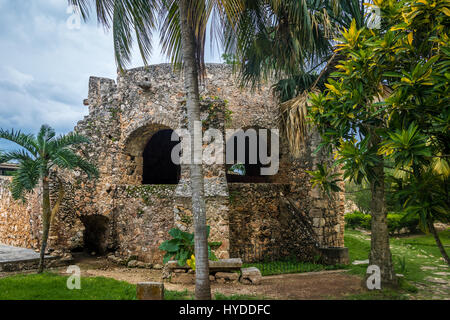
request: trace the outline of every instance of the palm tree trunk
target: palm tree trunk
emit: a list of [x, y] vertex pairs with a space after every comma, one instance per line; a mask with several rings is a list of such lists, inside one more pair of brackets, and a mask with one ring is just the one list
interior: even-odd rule
[[195, 246], [196, 268], [196, 285], [195, 296], [197, 300], [211, 300], [211, 290], [210, 286], [206, 218], [206, 209], [204, 197], [204, 181], [202, 164], [194, 161], [195, 155], [202, 152], [202, 143], [198, 144], [194, 144], [194, 126], [195, 122], [200, 123], [200, 110], [199, 95], [198, 70], [196, 58], [196, 49], [194, 34], [192, 27], [188, 20], [189, 4], [188, 0], [179, 0], [180, 14], [182, 50], [184, 65], [184, 71], [186, 98], [189, 126], [189, 130], [191, 137], [191, 150], [193, 151], [191, 155], [190, 173], [192, 196], [192, 209], [194, 221]]
[[40, 260], [38, 269], [38, 273], [42, 273], [44, 269], [45, 265], [45, 261], [44, 261], [48, 238], [49, 234], [51, 210], [50, 205], [50, 194], [49, 181], [48, 177], [43, 177], [43, 192], [42, 199], [43, 203], [42, 208], [43, 212], [42, 213], [42, 221], [43, 233], [41, 243], [40, 256]]
[[[372, 217], [371, 222], [371, 238], [370, 265], [375, 265], [379, 267], [381, 272], [381, 284], [391, 286], [396, 285], [397, 281], [394, 270], [393, 265], [389, 242], [389, 234], [387, 222], [387, 212], [385, 204], [384, 175], [384, 164], [382, 156], [379, 156], [379, 162], [374, 169], [376, 180], [370, 182], [370, 186], [372, 195], [371, 206], [371, 213]], [[371, 145], [378, 145], [380, 139], [373, 130], [371, 133]]]
[[428, 223], [428, 227], [430, 231], [433, 235], [435, 239], [437, 245], [440, 251], [442, 256], [448, 265], [450, 266], [450, 260], [448, 255], [447, 254], [443, 245], [435, 228], [434, 227], [433, 221], [429, 220]]

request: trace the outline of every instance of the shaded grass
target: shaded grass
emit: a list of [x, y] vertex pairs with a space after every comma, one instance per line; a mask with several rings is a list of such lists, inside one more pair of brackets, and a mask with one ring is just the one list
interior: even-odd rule
[[[44, 273], [42, 274], [37, 274], [17, 275], [0, 279], [0, 300], [136, 300], [136, 285], [125, 282], [103, 277], [95, 277], [81, 278], [81, 290], [69, 290], [67, 287], [67, 276], [63, 276], [52, 273]], [[194, 300], [194, 294], [186, 290], [182, 291], [177, 291], [165, 290], [165, 300]], [[264, 297], [248, 295], [235, 295], [227, 296], [216, 292], [214, 299], [219, 300], [257, 300], [262, 299]]]
[[[425, 278], [430, 276], [439, 278], [443, 276], [434, 275], [438, 271], [448, 271], [436, 245], [433, 236], [429, 235], [418, 235], [403, 237], [391, 237], [390, 242], [395, 272], [404, 275], [399, 280], [399, 290], [369, 291], [362, 294], [349, 296], [348, 299], [404, 299], [406, 294], [416, 294], [418, 290], [414, 283], [423, 283]], [[345, 236], [345, 244], [349, 249], [350, 261], [360, 260], [364, 260], [368, 259], [370, 250], [370, 236], [355, 230], [346, 229]], [[366, 275], [367, 265], [349, 265], [348, 268], [350, 273], [362, 276]], [[447, 248], [450, 246], [450, 229], [439, 233], [441, 240]], [[435, 270], [425, 270], [421, 268], [425, 266], [435, 268]]]
[[359, 294], [350, 295], [346, 297], [346, 300], [408, 300], [406, 296], [400, 292], [395, 290], [385, 289], [387, 290], [383, 290], [379, 291], [377, 290], [364, 292]]
[[298, 273], [313, 272], [328, 270], [335, 270], [345, 268], [340, 265], [324, 265], [316, 263], [296, 261], [292, 260], [293, 261], [274, 261], [253, 263], [249, 263], [243, 264], [243, 268], [254, 267], [258, 268], [263, 276]]
[[108, 278], [101, 277], [89, 278], [81, 278], [81, 290], [69, 290], [67, 287], [67, 276], [62, 276], [51, 273], [38, 274], [18, 275], [0, 279], [0, 300], [132, 300], [136, 299], [136, 287], [129, 283]]
[[194, 300], [194, 294], [186, 290], [182, 291], [175, 291], [165, 290], [164, 293], [164, 300]]

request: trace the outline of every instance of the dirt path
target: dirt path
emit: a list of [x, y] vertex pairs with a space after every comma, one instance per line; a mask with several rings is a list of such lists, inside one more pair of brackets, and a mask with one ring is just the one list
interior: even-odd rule
[[[290, 274], [264, 277], [260, 285], [255, 286], [249, 285], [243, 285], [239, 283], [227, 284], [212, 284], [212, 292], [227, 295], [239, 294], [250, 295], [275, 299], [291, 299], [295, 300], [306, 299], [338, 299], [350, 294], [354, 294], [362, 292], [361, 279], [356, 276], [350, 275], [342, 271], [326, 271], [322, 272], [318, 272], [299, 274]], [[158, 270], [138, 269], [132, 269], [111, 264], [103, 259], [89, 259], [82, 261], [76, 261], [82, 270], [82, 275], [87, 277], [100, 276], [111, 278], [135, 284], [139, 282], [152, 281], [162, 281], [162, 272]], [[189, 285], [173, 284], [165, 282], [165, 286], [167, 290], [182, 291], [187, 290], [190, 292], [194, 292], [194, 285]]]

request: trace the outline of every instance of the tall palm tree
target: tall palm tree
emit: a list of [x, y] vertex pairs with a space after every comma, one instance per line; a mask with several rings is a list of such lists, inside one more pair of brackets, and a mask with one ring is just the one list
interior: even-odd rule
[[26, 192], [32, 192], [40, 183], [42, 188], [42, 228], [43, 232], [41, 242], [39, 267], [37, 272], [42, 273], [44, 269], [44, 259], [51, 223], [55, 215], [58, 213], [59, 207], [64, 195], [64, 189], [61, 180], [59, 183], [59, 190], [57, 199], [52, 207], [50, 199], [50, 173], [56, 173], [56, 168], [74, 170], [80, 170], [88, 175], [88, 177], [96, 177], [98, 174], [96, 167], [91, 164], [73, 151], [71, 147], [81, 144], [89, 142], [88, 139], [80, 135], [73, 133], [56, 137], [55, 131], [47, 125], [43, 125], [40, 130], [37, 136], [30, 134], [24, 134], [19, 131], [11, 130], [11, 131], [0, 129], [0, 139], [4, 139], [18, 144], [22, 149], [17, 151], [7, 152], [0, 154], [0, 163], [11, 161], [18, 161], [19, 165], [19, 169], [14, 173], [11, 188], [12, 195], [14, 199], [24, 199]]
[[88, 16], [91, 3], [95, 3], [98, 21], [106, 27], [111, 28], [113, 32], [116, 61], [120, 71], [130, 61], [132, 44], [135, 39], [145, 64], [151, 52], [152, 33], [156, 28], [156, 16], [160, 16], [163, 22], [161, 26], [161, 41], [165, 52], [176, 66], [183, 66], [189, 129], [191, 136], [191, 145], [192, 155], [190, 169], [192, 196], [192, 207], [194, 222], [196, 269], [196, 287], [195, 294], [197, 300], [211, 300], [211, 294], [209, 276], [208, 250], [206, 220], [206, 209], [204, 195], [204, 181], [202, 165], [194, 162], [195, 155], [202, 151], [193, 149], [199, 144], [194, 143], [194, 124], [200, 122], [199, 81], [204, 73], [204, 55], [207, 26], [211, 17], [215, 17], [213, 27], [220, 28], [227, 21], [229, 25], [234, 25], [233, 18], [240, 9], [240, 0], [202, 0], [196, 1], [178, 0], [69, 0], [69, 4], [76, 5], [85, 20]]

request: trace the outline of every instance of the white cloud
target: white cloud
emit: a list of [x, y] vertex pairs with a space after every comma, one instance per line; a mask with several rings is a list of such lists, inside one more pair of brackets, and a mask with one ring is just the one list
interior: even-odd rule
[[[94, 18], [87, 24], [82, 24], [80, 29], [70, 30], [65, 23], [70, 16], [67, 12], [67, 0], [28, 0], [12, 1], [0, 0], [0, 59], [2, 63], [0, 70], [0, 128], [15, 128], [27, 132], [36, 132], [43, 123], [51, 125], [60, 133], [70, 132], [76, 124], [88, 111], [81, 101], [87, 97], [89, 76], [93, 76], [116, 78], [116, 68], [114, 58], [112, 35], [105, 33], [103, 27], [98, 27]], [[149, 64], [169, 62], [160, 52], [159, 35], [154, 35], [154, 56], [150, 59]], [[131, 67], [143, 65], [136, 48]], [[5, 143], [0, 141], [0, 149], [5, 148]], [[216, 61], [218, 57], [205, 60]]]

